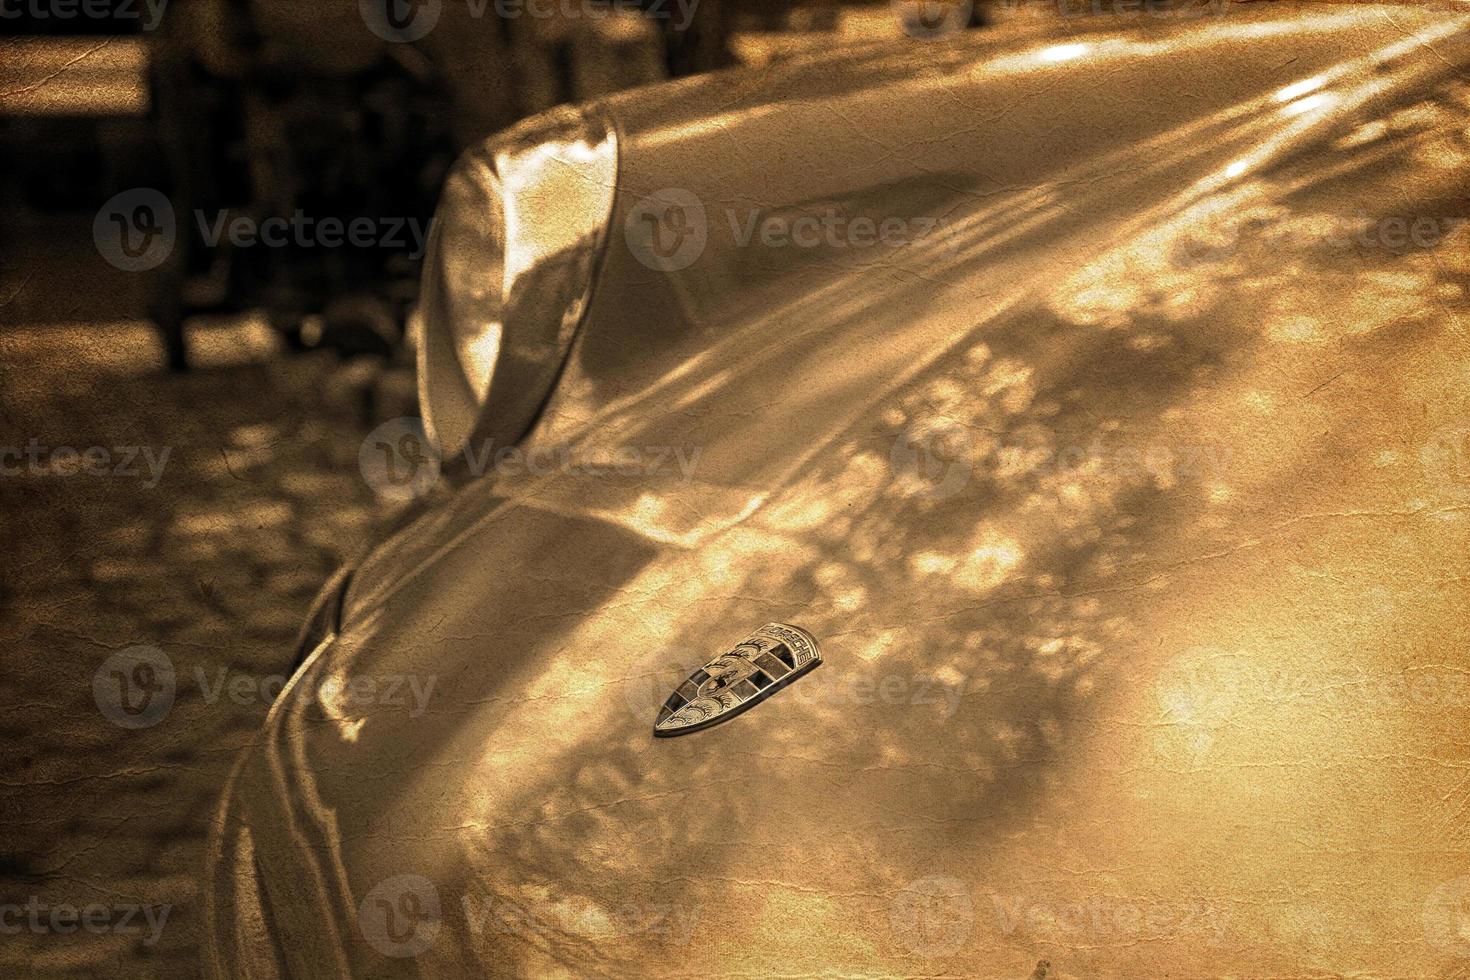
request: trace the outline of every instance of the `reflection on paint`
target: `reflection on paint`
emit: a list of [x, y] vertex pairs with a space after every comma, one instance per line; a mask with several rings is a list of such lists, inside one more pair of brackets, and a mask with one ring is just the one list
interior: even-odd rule
[[1075, 59], [1088, 52], [1088, 45], [1081, 43], [1051, 46], [1040, 51], [1038, 57], [1044, 62], [1056, 63]]

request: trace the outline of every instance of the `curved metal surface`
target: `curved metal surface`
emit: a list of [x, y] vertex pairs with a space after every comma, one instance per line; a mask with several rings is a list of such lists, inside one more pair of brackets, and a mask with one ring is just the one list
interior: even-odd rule
[[600, 112], [562, 107], [534, 118], [465, 152], [450, 172], [437, 213], [425, 269], [418, 364], [421, 401], [427, 429], [445, 457], [458, 457], [471, 437], [497, 445], [512, 445], [525, 434], [553, 389], [591, 297], [608, 232], [617, 168], [617, 141]]
[[[669, 87], [665, 104], [614, 100], [623, 156], [615, 229], [672, 187], [705, 207], [707, 244], [695, 262], [672, 273], [640, 263], [636, 233], [614, 235], [602, 281], [557, 392], [527, 446], [544, 451], [551, 471], [479, 483], [381, 548], [356, 574], [341, 636], [296, 678], [240, 771], [223, 826], [245, 825], [293, 969], [381, 975], [776, 975], [1151, 976], [1447, 973], [1458, 960], [1452, 905], [1465, 864], [1461, 746], [1469, 699], [1451, 697], [1462, 657], [1467, 483], [1437, 452], [1463, 427], [1463, 407], [1439, 397], [1468, 376], [1464, 317], [1470, 248], [1390, 241], [1385, 220], [1466, 213], [1466, 21], [1402, 7], [1241, 12], [1208, 24], [1058, 36], [1018, 33], [954, 41], [840, 71], [835, 60]], [[691, 738], [652, 739], [648, 722], [671, 689], [751, 622], [800, 622], [822, 641], [825, 666], [763, 706]], [[848, 217], [941, 218], [949, 234], [882, 247], [740, 245], [749, 215], [820, 213], [830, 205]], [[341, 693], [352, 678], [417, 678], [430, 697], [355, 701]], [[1435, 699], [1404, 695], [1403, 680], [1440, 677]]]

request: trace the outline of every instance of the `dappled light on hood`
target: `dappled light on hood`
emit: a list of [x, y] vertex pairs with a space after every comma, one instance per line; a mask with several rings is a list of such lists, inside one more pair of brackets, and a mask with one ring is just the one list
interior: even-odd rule
[[[1444, 66], [1386, 29], [1404, 72], [1335, 72], [1315, 62], [1180, 115], [1120, 150], [1118, 135], [1071, 120], [1085, 138], [1040, 179], [1017, 178], [1008, 146], [984, 156], [968, 182], [947, 164], [908, 197], [944, 214], [949, 237], [851, 256], [834, 247], [791, 258], [724, 249], [670, 288], [673, 327], [628, 355], [622, 338], [594, 316], [569, 360], [566, 386], [526, 449], [577, 464], [495, 481], [495, 501], [472, 506], [410, 578], [417, 601], [359, 628], [373, 639], [341, 656], [428, 663], [454, 681], [449, 698], [415, 721], [370, 716], [351, 742], [329, 730], [303, 739], [346, 848], [387, 862], [404, 841], [431, 853], [445, 893], [537, 915], [543, 927], [498, 929], [469, 914], [449, 924], [473, 962], [542, 975], [629, 974], [659, 956], [690, 972], [970, 975], [1066, 951], [1073, 975], [1147, 975], [1162, 960], [1188, 976], [1230, 969], [1283, 974], [1300, 965], [1283, 939], [1335, 883], [1345, 851], [1376, 872], [1413, 842], [1365, 831], [1322, 801], [1361, 792], [1352, 765], [1409, 736], [1382, 712], [1352, 732], [1319, 699], [1340, 664], [1391, 670], [1431, 599], [1421, 570], [1463, 515], [1415, 470], [1426, 403], [1461, 368], [1420, 355], [1462, 330], [1464, 262], [1447, 223], [1414, 243], [1414, 219], [1456, 213], [1457, 174], [1419, 163], [1464, 152], [1465, 128], [1445, 114], [1464, 94]], [[822, 665], [725, 725], [653, 742], [654, 713], [680, 682], [764, 622], [792, 622], [820, 639]], [[1153, 906], [1201, 903], [1212, 916], [1171, 934], [1127, 929], [1074, 942], [1025, 908], [1067, 902], [1080, 888]], [[900, 897], [955, 893], [969, 903], [973, 929], [956, 953], [917, 946]], [[1370, 904], [1318, 927], [1312, 953], [1339, 945], [1375, 963], [1387, 932]], [[391, 799], [360, 811], [341, 771], [355, 755], [391, 762]], [[972, 66], [1008, 84], [1040, 64], [1035, 45]], [[1063, 80], [1098, 57], [1126, 65], [1129, 44], [1105, 40], [1058, 63]], [[1277, 666], [1316, 685], [1268, 699], [1246, 694]], [[636, 289], [600, 288], [601, 302], [629, 301], [665, 282], [643, 268]], [[1411, 885], [1351, 882], [1400, 911]], [[1399, 115], [1373, 101], [1397, 84], [1421, 107]], [[850, 137], [876, 171], [896, 153]], [[1376, 798], [1386, 817], [1417, 827], [1396, 798]], [[801, 110], [832, 114], [819, 92]]]

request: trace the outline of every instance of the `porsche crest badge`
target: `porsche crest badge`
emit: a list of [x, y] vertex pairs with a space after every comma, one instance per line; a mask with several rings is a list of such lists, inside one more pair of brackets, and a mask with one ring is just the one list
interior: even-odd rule
[[696, 671], [677, 688], [659, 711], [654, 728], [656, 737], [669, 737], [687, 734], [719, 724], [752, 707], [819, 665], [822, 658], [815, 638], [805, 630], [785, 624], [772, 623], [761, 627], [733, 648]]

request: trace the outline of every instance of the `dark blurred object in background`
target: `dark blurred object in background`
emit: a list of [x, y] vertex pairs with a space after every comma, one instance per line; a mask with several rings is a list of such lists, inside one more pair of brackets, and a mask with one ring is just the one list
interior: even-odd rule
[[[375, 234], [370, 247], [343, 247], [307, 234], [307, 221], [368, 219], [375, 229], [429, 220], [441, 172], [455, 150], [448, 129], [450, 104], [443, 86], [423, 58], [390, 56], [386, 46], [366, 31], [353, 3], [313, 3], [309, 8], [287, 3], [238, 0], [199, 0], [176, 11], [160, 35], [153, 72], [174, 212], [192, 219], [180, 223], [177, 245], [160, 274], [155, 316], [164, 332], [173, 366], [184, 365], [183, 322], [192, 314], [262, 308], [293, 348], [323, 344], [350, 353], [389, 354], [397, 343], [417, 273], [415, 255], [407, 237]], [[291, 231], [272, 243], [241, 246], [219, 233], [241, 219], [262, 230], [272, 221]]]
[[[328, 347], [344, 355], [392, 356], [401, 346], [429, 224], [444, 175], [461, 148], [538, 111], [674, 76], [720, 69], [736, 62], [736, 36], [831, 35], [843, 13], [858, 8], [893, 22], [886, 0], [846, 3], [835, 0], [640, 0], [637, 12], [624, 0], [519, 0], [501, 8], [492, 0], [417, 5], [402, 0], [90, 0], [1, 0], [0, 205], [6, 237], [31, 237], [0, 270], [0, 318], [12, 323], [144, 317], [156, 324], [169, 365], [183, 369], [191, 360], [185, 325], [195, 316], [259, 313], [292, 349]], [[111, 219], [120, 235], [167, 233], [166, 253], [135, 270], [87, 240], [85, 228]], [[374, 228], [369, 245], [317, 231], [323, 221]], [[433, 9], [432, 30], [393, 33]], [[757, 60], [769, 60], [783, 45], [757, 43]], [[238, 225], [255, 231], [242, 241], [230, 233]], [[172, 224], [159, 220], [171, 206]]]

